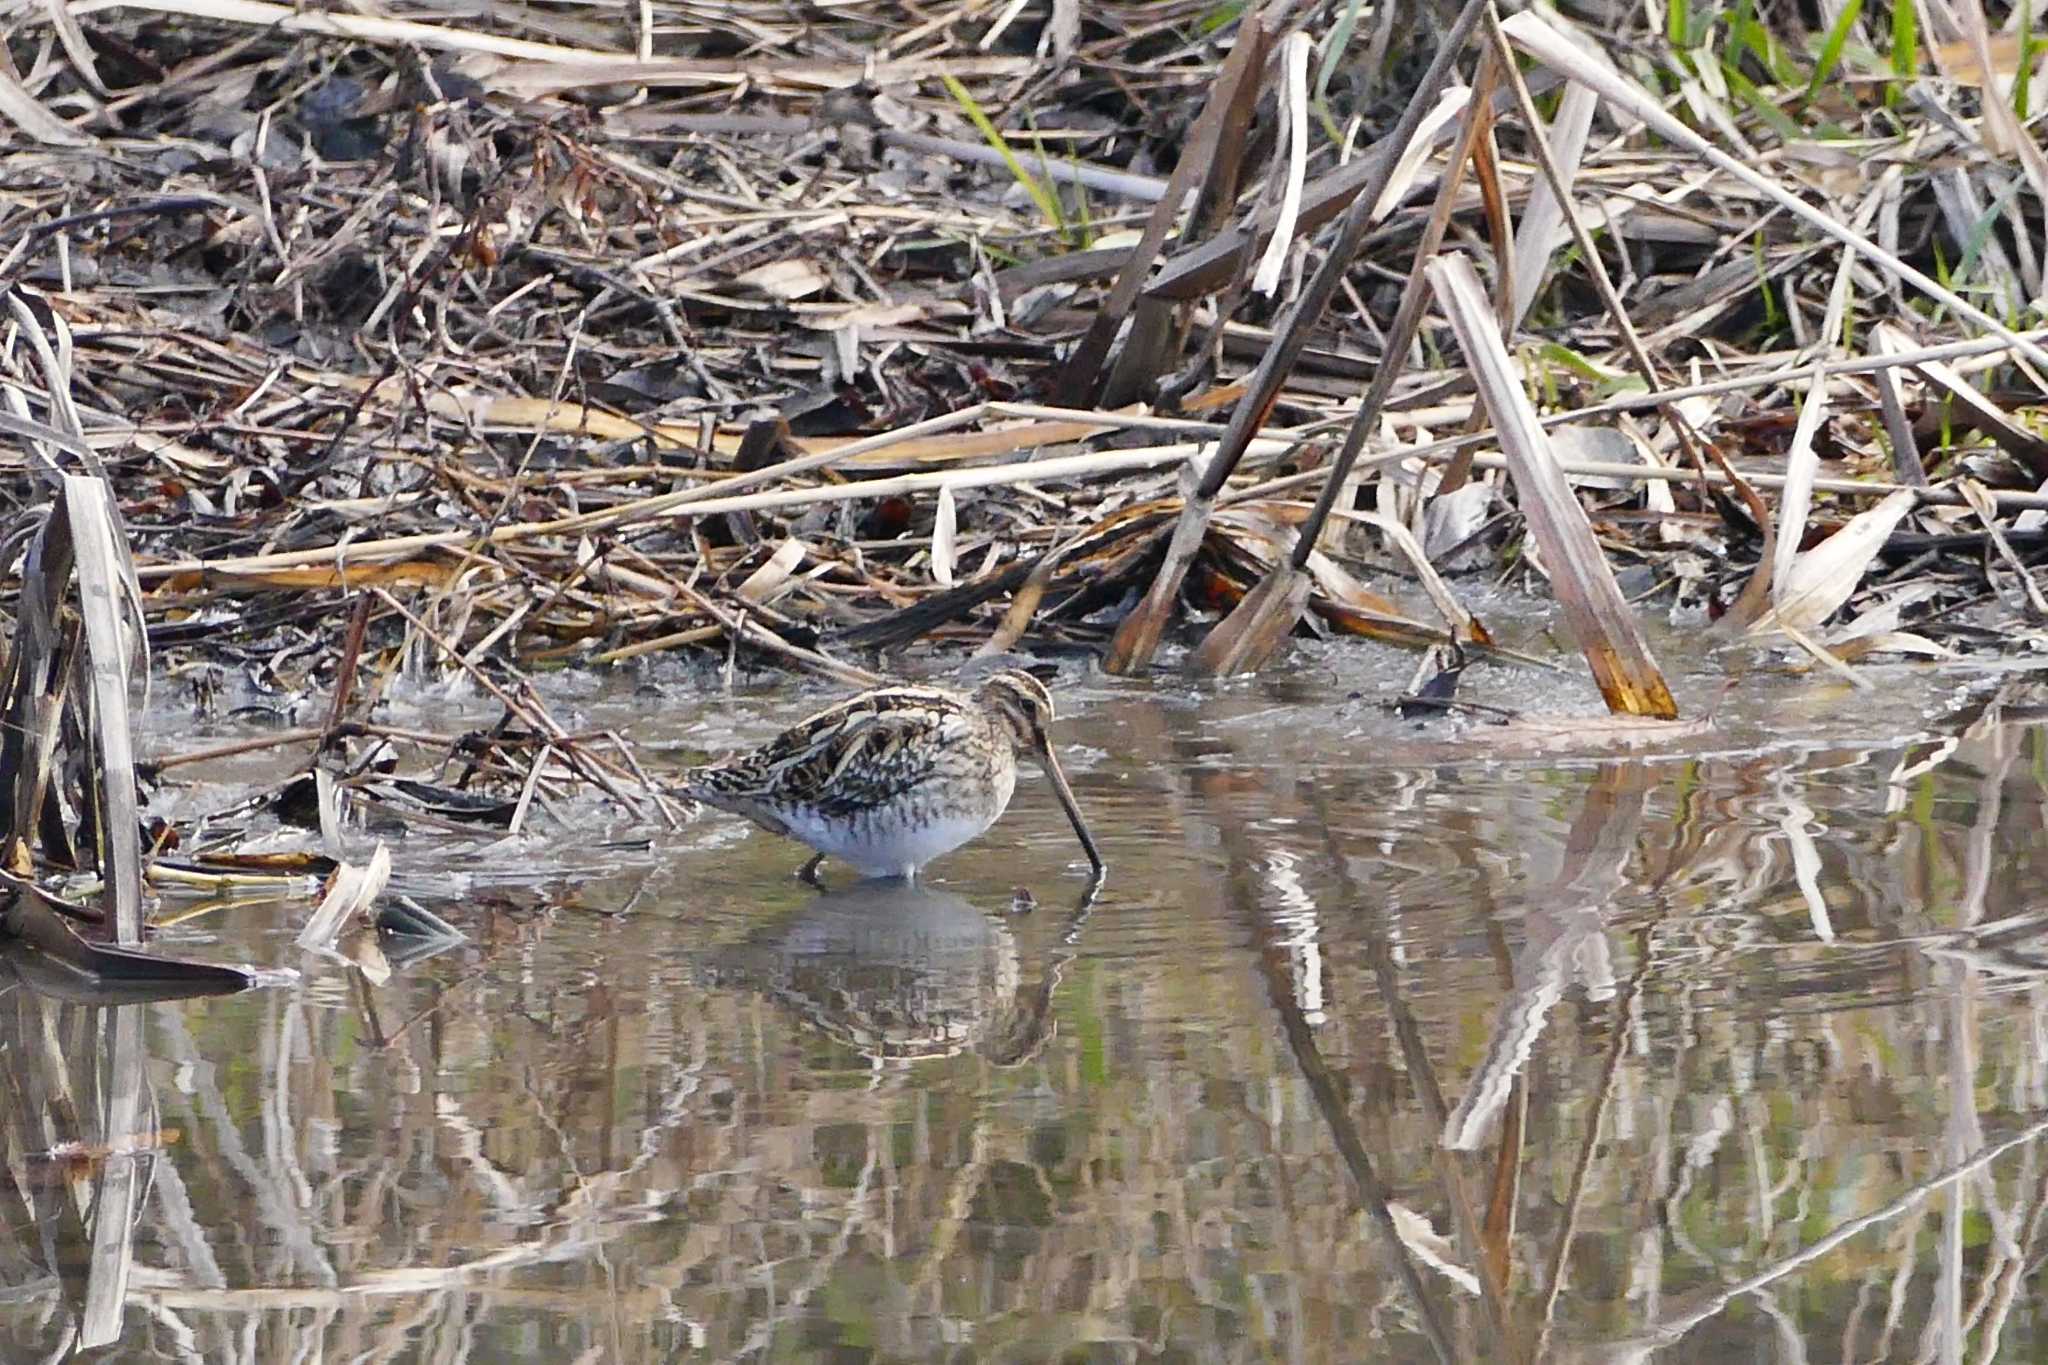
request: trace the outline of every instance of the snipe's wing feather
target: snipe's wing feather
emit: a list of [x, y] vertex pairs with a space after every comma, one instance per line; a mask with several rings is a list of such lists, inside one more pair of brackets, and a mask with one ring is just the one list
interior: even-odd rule
[[933, 690], [906, 688], [869, 693], [815, 714], [753, 753], [686, 774], [684, 789], [705, 802], [731, 809], [772, 805], [809, 807], [829, 816], [883, 804], [931, 777], [948, 752], [969, 735], [972, 726], [956, 698]]

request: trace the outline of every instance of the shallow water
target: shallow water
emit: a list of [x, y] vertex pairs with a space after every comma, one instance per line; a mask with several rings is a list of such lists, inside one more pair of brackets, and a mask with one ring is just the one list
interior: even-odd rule
[[[1026, 781], [1007, 819], [914, 890], [829, 877], [821, 895], [790, 878], [803, 852], [717, 815], [654, 837], [587, 802], [514, 845], [359, 831], [393, 840], [401, 881], [471, 933], [465, 946], [395, 967], [360, 940], [335, 959], [294, 950], [304, 904], [223, 907], [179, 922], [167, 948], [301, 969], [298, 984], [224, 999], [104, 1007], [62, 1002], [31, 982], [1, 983], [0, 1360], [62, 1359], [83, 1327], [121, 1361], [1212, 1360], [2024, 1360], [2048, 1357], [2048, 1298], [2038, 1277], [2048, 1193], [2048, 918], [2036, 901], [2048, 859], [2048, 744], [2023, 682], [1986, 708], [1995, 680], [1898, 668], [1868, 695], [1828, 682], [1703, 670], [1680, 687], [1689, 714], [1716, 709], [1717, 730], [1653, 757], [1498, 762], [1499, 734], [1476, 722], [1401, 721], [1371, 702], [1404, 684], [1410, 660], [1306, 646], [1274, 677], [1213, 689], [1068, 676], [1059, 686], [1068, 767], [1113, 870], [1101, 897], [1081, 905], [1080, 854], [1044, 782]], [[551, 698], [577, 724], [621, 724], [674, 761], [767, 735], [826, 693], [757, 690], [727, 697], [653, 673], [639, 683], [564, 678]], [[1591, 713], [1596, 702], [1576, 676], [1526, 671], [1477, 682], [1502, 700]], [[164, 792], [157, 806], [182, 816], [228, 803], [215, 786]], [[126, 1240], [78, 1216], [134, 1206]], [[165, 717], [159, 752], [207, 741]]]

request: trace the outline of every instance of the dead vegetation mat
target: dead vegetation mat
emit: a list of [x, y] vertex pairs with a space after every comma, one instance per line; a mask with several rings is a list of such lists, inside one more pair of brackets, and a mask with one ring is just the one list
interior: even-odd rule
[[[2044, 162], [2028, 122], [2035, 50], [2004, 14], [1942, 9], [1952, 34], [1899, 26], [1885, 5], [1839, 9], [1828, 26], [1746, 5], [1688, 10], [1682, 26], [1427, 6], [1143, 4], [737, 5], [134, 5], [95, 0], [17, 10], [0, 75], [0, 255], [11, 292], [5, 494], [22, 526], [50, 501], [52, 471], [103, 477], [115, 497], [149, 647], [201, 703], [239, 685], [301, 700], [292, 717], [317, 742], [373, 739], [376, 697], [401, 670], [472, 679], [505, 708], [496, 733], [412, 736], [473, 782], [532, 792], [538, 771], [661, 802], [622, 745], [555, 725], [529, 675], [682, 651], [862, 682], [901, 667], [904, 648], [1100, 657], [1127, 673], [1232, 609], [1261, 619], [1197, 670], [1254, 668], [1292, 631], [1334, 631], [1488, 657], [1493, 638], [1458, 602], [1476, 582], [1600, 599], [1529, 526], [1523, 460], [1550, 460], [1619, 603], [1716, 627], [1716, 645], [1847, 672], [1875, 653], [2015, 655], [2042, 641], [2047, 460], [2033, 324], [2042, 295]], [[1506, 439], [1472, 336], [1447, 315], [1445, 257], [1477, 271], [1509, 378], [1537, 422], [1534, 453]], [[1808, 217], [1703, 157], [1585, 73], [1597, 66], [1811, 212]], [[1540, 22], [1577, 56], [1544, 57]], [[1875, 251], [1814, 229], [1817, 213]]]

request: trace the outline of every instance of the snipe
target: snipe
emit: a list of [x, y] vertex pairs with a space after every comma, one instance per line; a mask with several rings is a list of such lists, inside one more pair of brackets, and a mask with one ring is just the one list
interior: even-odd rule
[[969, 693], [934, 687], [902, 685], [873, 689], [812, 715], [753, 752], [684, 773], [682, 791], [706, 805], [744, 817], [766, 830], [801, 841], [817, 853], [801, 870], [808, 880], [827, 856], [847, 863], [865, 876], [915, 878], [922, 866], [987, 831], [1005, 811], [1015, 789], [1018, 754], [1028, 751], [1045, 770], [1099, 881], [1106, 868], [1051, 746], [1054, 703], [1043, 683], [1021, 670], [995, 673]]

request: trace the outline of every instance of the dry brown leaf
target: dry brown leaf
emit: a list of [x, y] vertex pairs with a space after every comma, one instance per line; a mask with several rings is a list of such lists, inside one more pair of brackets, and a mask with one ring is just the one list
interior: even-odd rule
[[1854, 518], [1818, 546], [1795, 559], [1779, 588], [1775, 606], [1751, 628], [1754, 634], [1784, 625], [1803, 632], [1818, 626], [1850, 599], [1888, 537], [1919, 499], [1912, 490], [1898, 490]]
[[830, 278], [817, 264], [805, 258], [792, 258], [765, 264], [741, 273], [732, 280], [736, 286], [756, 291], [771, 298], [785, 301], [808, 297], [830, 287]]

